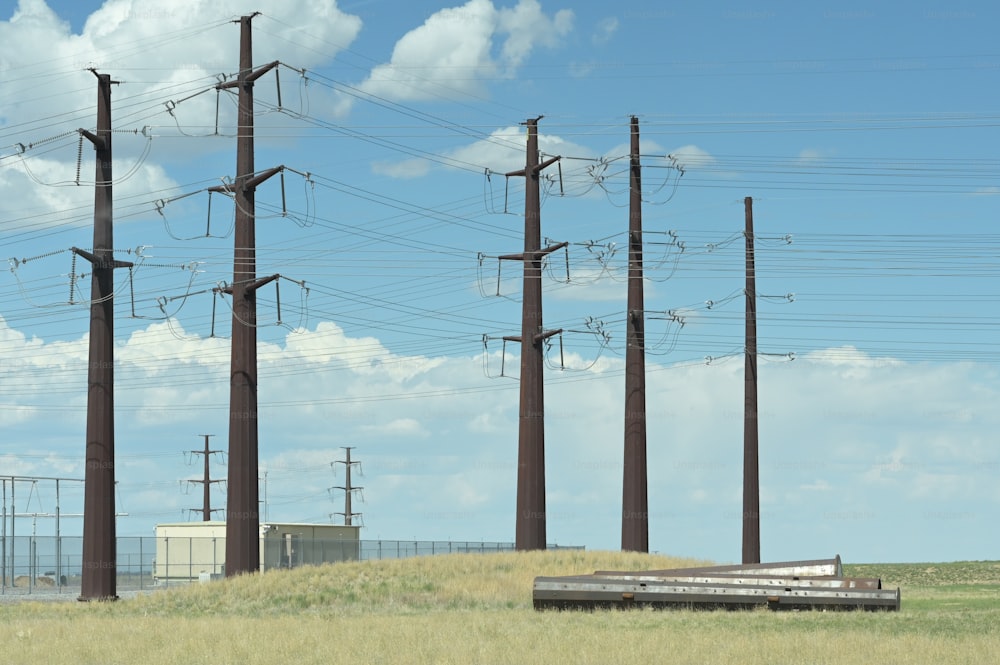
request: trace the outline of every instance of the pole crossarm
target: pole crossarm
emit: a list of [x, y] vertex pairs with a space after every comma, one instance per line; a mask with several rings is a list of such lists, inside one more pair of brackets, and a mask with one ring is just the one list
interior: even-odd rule
[[[258, 279], [247, 283], [243, 288], [248, 291], [256, 291], [261, 287], [269, 283], [282, 278], [289, 279], [280, 274], [275, 274], [270, 276]], [[233, 285], [226, 285], [224, 286], [215, 287], [211, 290], [215, 293], [223, 293], [229, 295], [233, 294]], [[301, 286], [304, 282], [293, 280], [288, 280]]]
[[261, 66], [261, 67], [247, 74], [244, 80], [238, 79], [219, 83], [214, 87], [218, 90], [222, 90], [237, 87], [245, 81], [251, 83], [255, 81], [263, 75], [278, 66], [281, 62], [276, 60]]
[[562, 333], [564, 329], [557, 329], [555, 330], [545, 331], [535, 335], [533, 338], [536, 343], [540, 342]]
[[536, 254], [538, 256], [545, 256], [560, 249], [566, 248], [569, 244], [568, 242], [561, 242], [549, 246], [543, 249], [539, 250]]
[[285, 165], [281, 165], [267, 170], [249, 178], [240, 184], [239, 181], [231, 183], [209, 187], [207, 191], [217, 193], [234, 193], [238, 187], [244, 191], [253, 191], [259, 185], [270, 178], [286, 169]]
[[[530, 169], [530, 172], [534, 175], [536, 175], [549, 166], [555, 163], [561, 159], [561, 156], [554, 156], [542, 162]], [[522, 168], [512, 172], [504, 173], [505, 177], [510, 177], [525, 176], [527, 169]]]
[[279, 274], [273, 274], [273, 275], [255, 280], [255, 281], [246, 285], [245, 288], [247, 290], [251, 290], [255, 291], [263, 286], [280, 278], [282, 276]]
[[259, 185], [273, 176], [283, 171], [286, 168], [282, 165], [264, 171], [257, 175], [249, 178], [244, 182], [243, 186], [245, 190], [250, 190], [254, 189]]
[[[532, 260], [546, 256], [551, 253], [568, 246], [569, 242], [561, 242], [532, 252]], [[496, 258], [502, 260], [512, 260], [525, 261], [525, 253], [501, 255]]]
[[81, 135], [89, 140], [93, 145], [96, 150], [103, 150], [107, 149], [107, 143], [105, 139], [87, 130], [81, 128], [77, 130]]
[[98, 257], [91, 253], [76, 247], [71, 247], [70, 251], [82, 257], [96, 267], [101, 268], [111, 268], [134, 267], [134, 262], [115, 260], [108, 261]]

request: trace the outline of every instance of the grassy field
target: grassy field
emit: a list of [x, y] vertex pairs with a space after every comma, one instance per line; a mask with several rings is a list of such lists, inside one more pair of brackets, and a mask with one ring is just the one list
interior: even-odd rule
[[605, 552], [557, 551], [487, 555], [448, 555], [391, 561], [348, 563], [276, 572], [161, 591], [116, 603], [28, 602], [0, 605], [0, 650], [2, 663], [167, 663], [442, 663], [688, 663], [692, 664], [851, 663], [1000, 663], [1000, 563], [844, 565], [848, 575], [881, 577], [885, 586], [902, 588], [902, 612], [699, 612], [687, 611], [535, 612], [531, 607], [531, 587], [534, 576], [588, 573], [598, 569], [646, 569], [698, 565], [706, 562], [657, 556]]

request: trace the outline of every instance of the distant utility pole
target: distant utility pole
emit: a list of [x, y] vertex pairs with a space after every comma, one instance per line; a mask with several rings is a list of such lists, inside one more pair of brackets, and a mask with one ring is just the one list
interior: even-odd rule
[[353, 524], [353, 517], [361, 517], [361, 513], [356, 513], [352, 511], [352, 496], [354, 492], [360, 491], [364, 488], [352, 485], [352, 467], [355, 465], [360, 465], [360, 461], [351, 461], [351, 451], [355, 447], [342, 447], [346, 452], [346, 460], [336, 460], [330, 464], [335, 468], [336, 463], [345, 465], [345, 484], [342, 486], [334, 486], [329, 489], [339, 489], [345, 491], [345, 508], [344, 512], [336, 512], [332, 515], [343, 515], [345, 525], [350, 526]]
[[203, 505], [201, 509], [190, 509], [188, 510], [202, 512], [203, 517], [203, 521], [210, 521], [212, 512], [220, 512], [224, 509], [211, 509], [210, 484], [224, 482], [220, 479], [210, 479], [210, 456], [225, 452], [221, 450], [210, 450], [209, 443], [209, 438], [215, 435], [207, 434], [201, 434], [204, 438], [204, 450], [194, 450], [188, 451], [193, 455], [202, 455], [204, 458], [204, 471], [202, 480], [187, 480], [188, 483], [203, 484]]
[[760, 563], [760, 529], [758, 439], [757, 364], [756, 303], [752, 197], [745, 197], [746, 279], [746, 310], [744, 454], [742, 563]]
[[523, 261], [522, 335], [503, 339], [521, 342], [519, 428], [515, 545], [516, 550], [546, 549], [544, 434], [544, 341], [563, 331], [559, 330], [544, 331], [542, 315], [542, 260], [550, 253], [568, 245], [564, 242], [541, 249], [539, 173], [560, 159], [557, 155], [539, 163], [537, 124], [541, 116], [526, 121], [527, 133], [526, 167], [505, 176], [525, 176], [525, 216], [524, 253], [500, 256], [500, 259]]
[[217, 89], [238, 88], [237, 152], [235, 179], [231, 185], [213, 187], [212, 191], [233, 193], [235, 203], [234, 278], [231, 286], [224, 290], [232, 295], [231, 385], [229, 430], [229, 453], [226, 528], [226, 576], [230, 577], [260, 570], [259, 541], [258, 436], [256, 290], [279, 276], [256, 279], [255, 248], [255, 188], [283, 169], [279, 167], [256, 174], [254, 170], [253, 85], [258, 78], [278, 65], [277, 60], [253, 70], [251, 21], [258, 13], [240, 18], [240, 61], [238, 79], [218, 84]]
[[132, 263], [116, 261], [113, 256], [111, 85], [119, 83], [111, 80], [110, 76], [92, 71], [98, 79], [98, 103], [96, 133], [81, 129], [80, 133], [94, 145], [96, 156], [94, 235], [92, 253], [73, 247], [74, 252], [92, 264], [91, 316], [90, 320], [83, 541], [80, 601], [117, 600], [114, 445], [114, 403], [113, 270], [119, 267], [131, 267]]
[[638, 120], [634, 115], [631, 119], [629, 244], [627, 302], [627, 335], [625, 389], [625, 416], [622, 519], [622, 551], [648, 552], [648, 517], [644, 338], [644, 303], [642, 249], [642, 215], [641, 173]]

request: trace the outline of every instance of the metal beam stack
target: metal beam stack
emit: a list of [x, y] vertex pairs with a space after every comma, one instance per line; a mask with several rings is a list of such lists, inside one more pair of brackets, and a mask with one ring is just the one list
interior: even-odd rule
[[850, 578], [845, 576], [839, 555], [832, 559], [642, 571], [598, 571], [590, 575], [534, 578], [533, 601], [535, 609], [595, 609], [643, 607], [734, 610], [764, 607], [773, 610], [877, 610], [898, 611], [900, 607], [900, 590], [883, 589], [880, 578]]

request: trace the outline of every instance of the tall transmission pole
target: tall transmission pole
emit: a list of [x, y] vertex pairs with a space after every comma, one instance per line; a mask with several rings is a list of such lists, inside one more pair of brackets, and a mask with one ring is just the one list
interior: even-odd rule
[[345, 509], [343, 513], [337, 512], [332, 515], [343, 515], [344, 519], [344, 524], [348, 526], [352, 526], [354, 517], [360, 517], [362, 513], [356, 513], [352, 511], [352, 496], [354, 492], [360, 491], [364, 488], [352, 485], [352, 467], [355, 465], [360, 465], [360, 461], [355, 460], [351, 461], [351, 451], [355, 447], [342, 447], [346, 452], [346, 459], [333, 461], [330, 465], [343, 464], [345, 467], [345, 484], [342, 486], [334, 486], [329, 489], [339, 489], [345, 491]]
[[542, 261], [546, 255], [568, 245], [564, 242], [541, 249], [540, 214], [540, 172], [561, 158], [552, 157], [539, 164], [537, 123], [541, 116], [524, 122], [527, 127], [526, 167], [505, 175], [525, 177], [525, 212], [524, 253], [503, 256], [499, 259], [523, 261], [522, 329], [520, 337], [505, 337], [509, 341], [521, 342], [519, 427], [515, 546], [517, 550], [546, 549], [544, 434], [544, 341], [562, 330], [545, 331], [542, 324]]
[[263, 285], [276, 279], [277, 275], [257, 280], [256, 275], [255, 252], [255, 190], [258, 185], [282, 170], [279, 166], [256, 175], [254, 168], [253, 85], [258, 78], [278, 65], [277, 60], [253, 70], [251, 21], [258, 13], [240, 17], [240, 61], [238, 79], [218, 84], [217, 89], [238, 88], [237, 154], [235, 179], [231, 185], [215, 187], [211, 191], [232, 192], [235, 204], [234, 276], [232, 286], [225, 290], [232, 295], [231, 382], [229, 431], [229, 450], [225, 571], [227, 577], [258, 571], [260, 567], [259, 542], [258, 439], [256, 292]]
[[760, 530], [758, 442], [757, 361], [756, 302], [752, 197], [745, 197], [746, 279], [746, 312], [744, 442], [743, 515], [742, 556], [743, 563], [760, 563]]
[[222, 511], [222, 509], [211, 509], [211, 501], [210, 486], [214, 483], [221, 483], [222, 479], [210, 479], [210, 456], [216, 454], [220, 454], [225, 451], [219, 450], [210, 450], [209, 439], [215, 435], [207, 434], [201, 434], [204, 438], [204, 450], [194, 450], [188, 451], [193, 455], [202, 455], [204, 464], [203, 480], [189, 480], [188, 483], [202, 484], [203, 488], [203, 505], [201, 509], [189, 509], [193, 511], [200, 510], [203, 521], [211, 521], [211, 513]]
[[625, 389], [625, 415], [622, 518], [622, 551], [648, 552], [648, 519], [645, 376], [643, 264], [642, 259], [641, 173], [638, 118], [632, 116], [631, 120], [629, 244], [627, 303], [627, 335]]
[[95, 134], [81, 128], [80, 133], [93, 144], [96, 156], [93, 252], [73, 248], [74, 252], [92, 263], [92, 284], [89, 350], [82, 572], [80, 601], [116, 600], [116, 552], [114, 438], [114, 403], [113, 270], [118, 267], [130, 267], [132, 263], [116, 261], [113, 256], [111, 85], [119, 83], [111, 80], [110, 76], [92, 71], [98, 79], [97, 125]]

